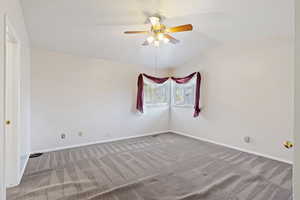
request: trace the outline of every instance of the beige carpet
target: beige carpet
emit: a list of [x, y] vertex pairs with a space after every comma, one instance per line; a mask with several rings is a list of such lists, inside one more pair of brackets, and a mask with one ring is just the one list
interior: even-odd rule
[[87, 199], [96, 200], [196, 200], [292, 200], [292, 166], [287, 164], [208, 143], [169, 133], [159, 135], [126, 140], [116, 142], [94, 145], [66, 150], [47, 153], [40, 157], [30, 159], [23, 178], [19, 186], [8, 190], [8, 200], [83, 200]]

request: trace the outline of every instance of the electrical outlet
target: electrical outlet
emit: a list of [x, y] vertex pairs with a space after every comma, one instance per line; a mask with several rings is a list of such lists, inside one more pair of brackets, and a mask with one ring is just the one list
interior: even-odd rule
[[83, 136], [83, 132], [79, 131], [81, 132], [78, 132], [79, 137], [80, 136]]
[[245, 144], [246, 143], [250, 143], [251, 142], [251, 138], [248, 136], [244, 137]]
[[66, 134], [62, 133], [61, 135], [61, 139], [65, 139], [66, 138]]

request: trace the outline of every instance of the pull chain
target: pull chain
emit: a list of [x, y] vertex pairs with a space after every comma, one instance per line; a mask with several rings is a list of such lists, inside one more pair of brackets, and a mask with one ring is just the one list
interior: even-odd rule
[[155, 75], [157, 76], [158, 75], [157, 70], [158, 65], [157, 67], [158, 63], [157, 55], [158, 47], [156, 47], [155, 50]]

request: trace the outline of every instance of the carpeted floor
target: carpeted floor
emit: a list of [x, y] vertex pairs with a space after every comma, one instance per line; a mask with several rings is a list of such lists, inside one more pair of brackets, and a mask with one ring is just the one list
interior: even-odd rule
[[40, 157], [30, 159], [23, 178], [19, 186], [8, 190], [8, 200], [98, 200], [232, 200], [292, 200], [292, 165], [241, 152], [220, 146], [169, 133], [158, 135], [101, 144], [47, 153]]

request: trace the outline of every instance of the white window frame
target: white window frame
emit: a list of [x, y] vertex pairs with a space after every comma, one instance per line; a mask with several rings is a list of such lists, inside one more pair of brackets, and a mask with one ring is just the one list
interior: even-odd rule
[[171, 91], [170, 80], [168, 80], [164, 83], [162, 84], [158, 84], [145, 77], [144, 78], [144, 83], [143, 83], [144, 85], [147, 84], [159, 87], [166, 86], [167, 88], [166, 96], [167, 100], [166, 103], [156, 103], [152, 104], [146, 103], [145, 96], [145, 89], [144, 92], [144, 108], [148, 108], [161, 107], [169, 107], [170, 105], [170, 93]]
[[[174, 81], [172, 81], [171, 88], [171, 105], [172, 107], [187, 108], [194, 108], [195, 99], [196, 91], [196, 76], [195, 76], [187, 83], [183, 84], [179, 84]], [[179, 105], [175, 104], [175, 86], [180, 86], [184, 87], [188, 85], [194, 85], [194, 97], [193, 104], [191, 104]]]

